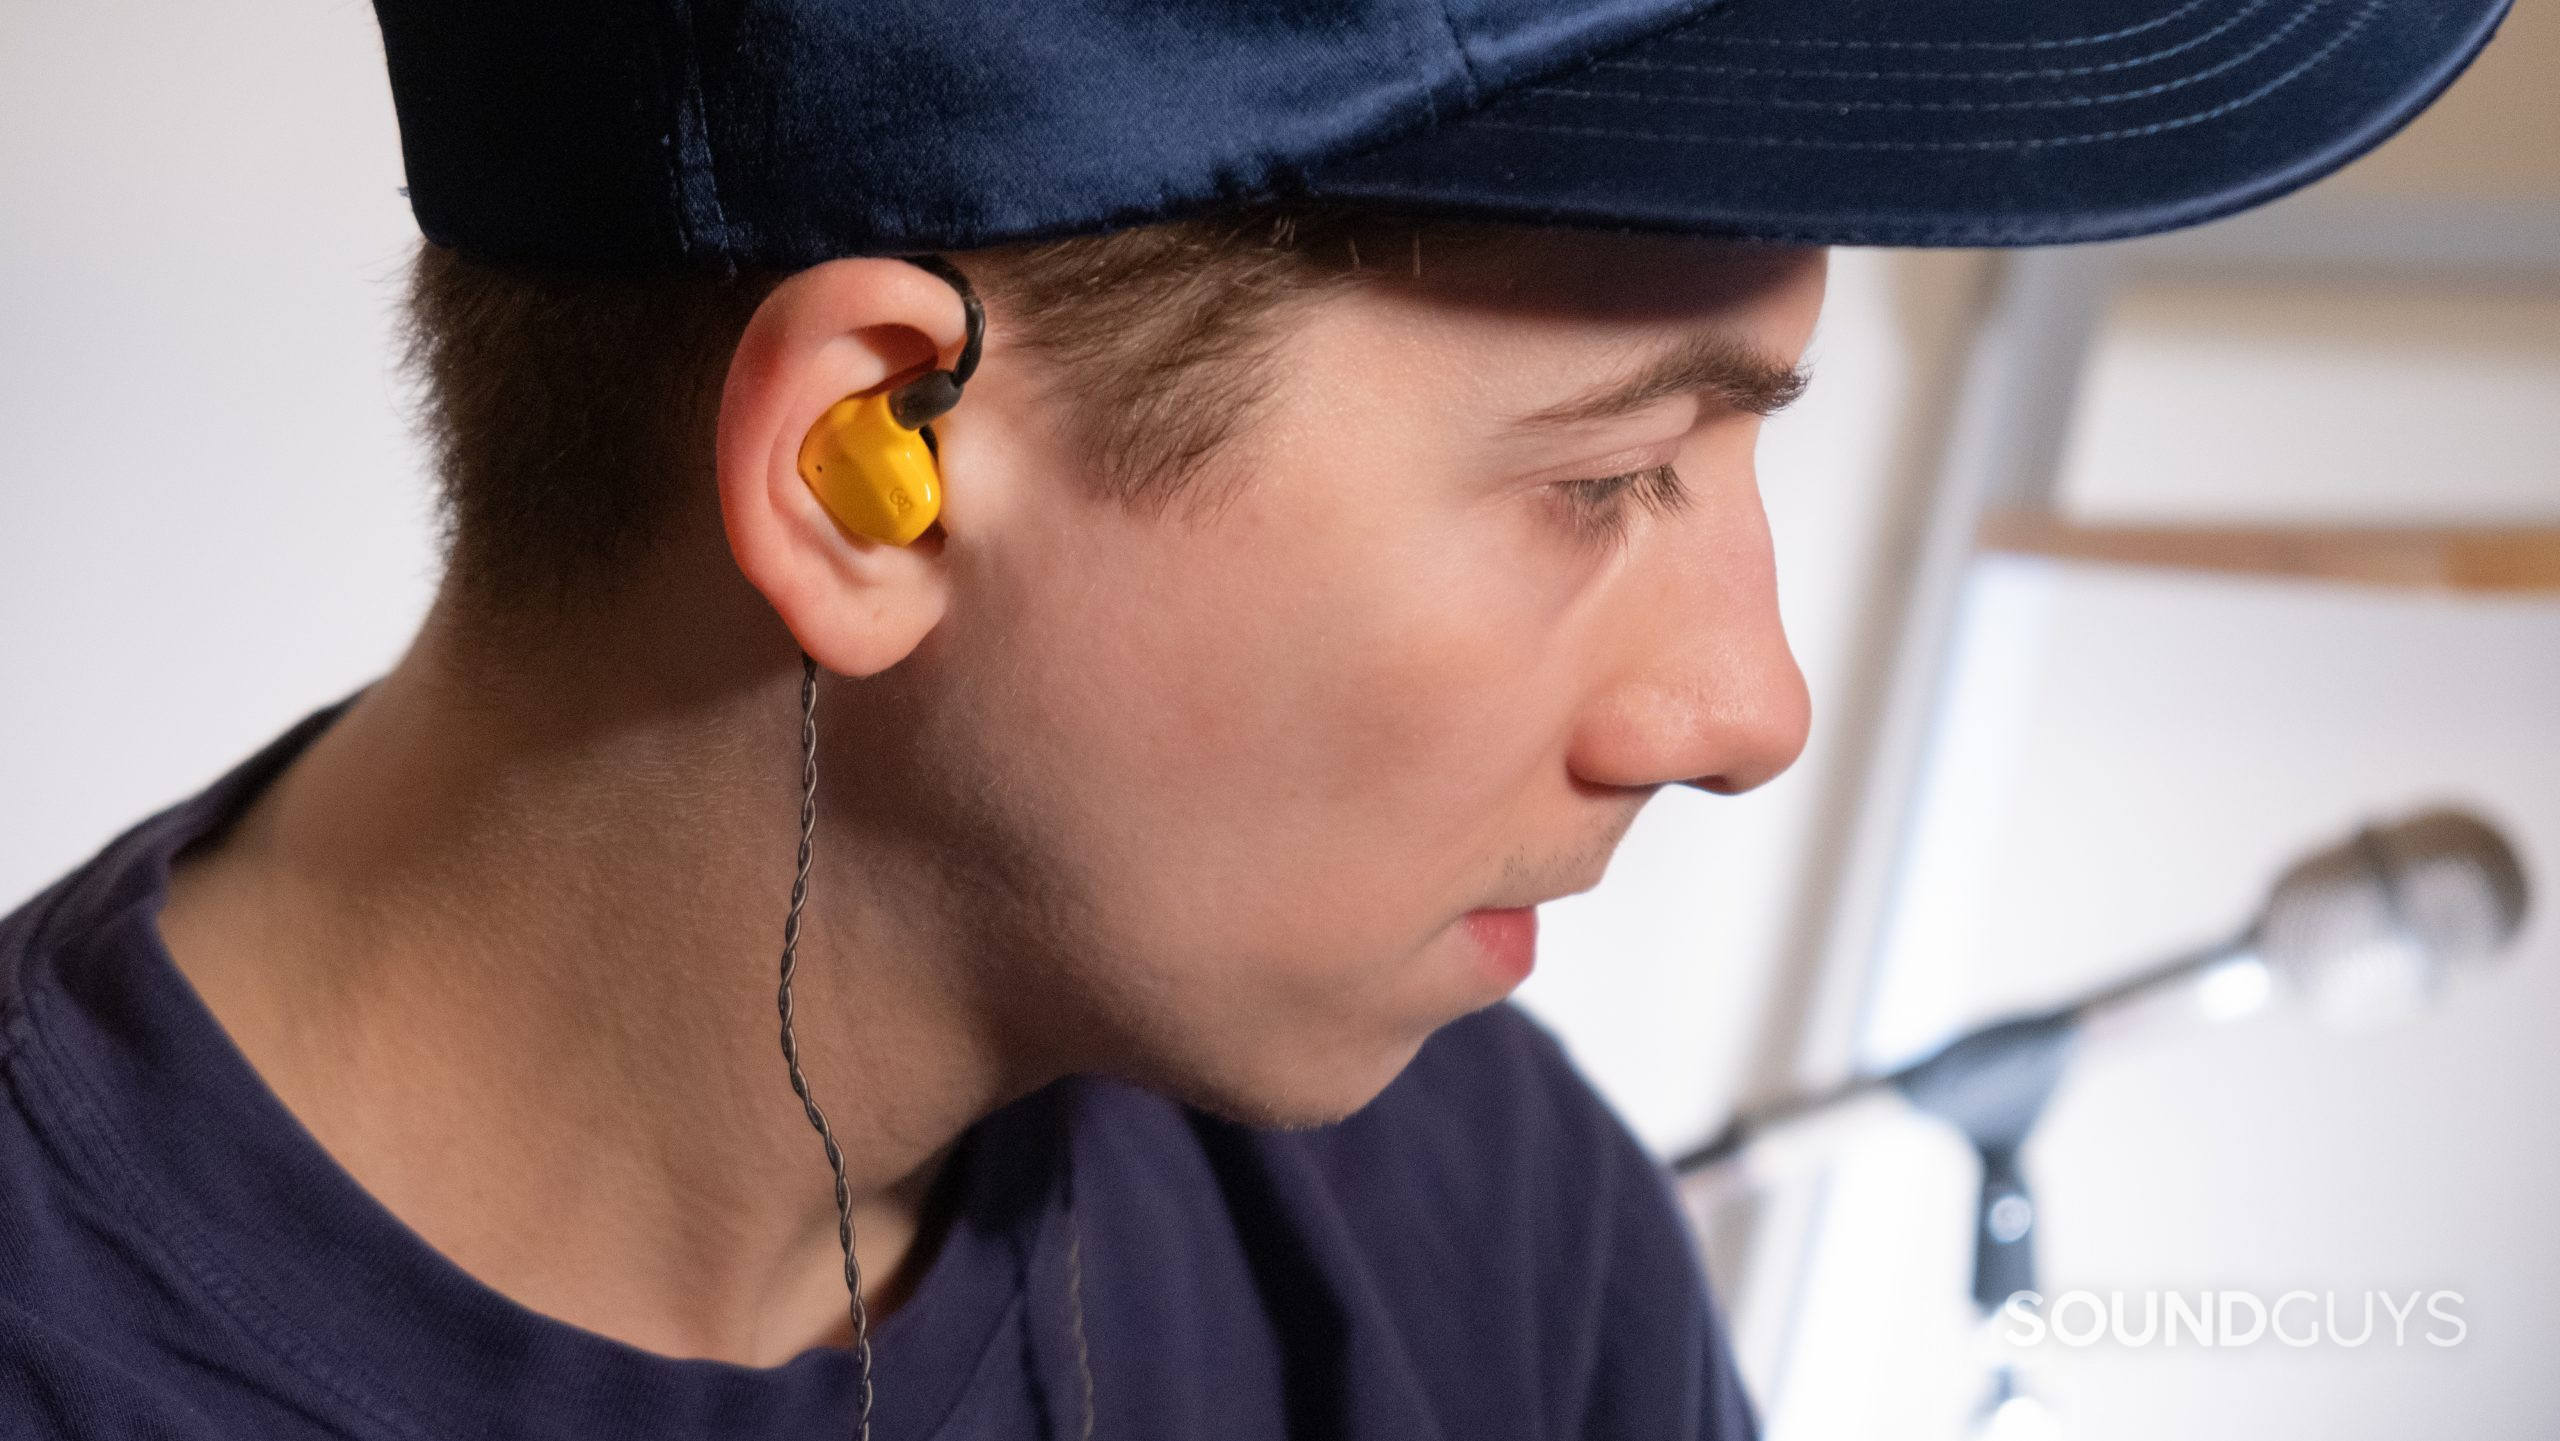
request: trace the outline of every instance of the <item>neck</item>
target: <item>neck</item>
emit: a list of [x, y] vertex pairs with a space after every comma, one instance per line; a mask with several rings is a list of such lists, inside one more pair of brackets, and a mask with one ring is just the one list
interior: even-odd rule
[[[478, 1279], [537, 1311], [661, 1353], [773, 1365], [812, 1345], [850, 1340], [831, 1181], [818, 1140], [789, 1091], [776, 1037], [775, 968], [798, 834], [798, 656], [768, 631], [696, 649], [725, 659], [670, 688], [665, 661], [557, 646], [544, 664], [495, 670], [442, 606], [408, 656], [312, 746], [230, 831], [180, 866], [161, 923], [175, 960], [270, 1086], [330, 1153], [408, 1226]], [[973, 1120], [1049, 1078], [1006, 1063], [992, 1017], [977, 1013], [936, 941], [859, 884], [867, 841], [859, 829], [822, 828], [795, 990], [802, 1064], [844, 1150], [872, 1317], [892, 1311], [930, 1256], [934, 1186], [952, 1142]]]

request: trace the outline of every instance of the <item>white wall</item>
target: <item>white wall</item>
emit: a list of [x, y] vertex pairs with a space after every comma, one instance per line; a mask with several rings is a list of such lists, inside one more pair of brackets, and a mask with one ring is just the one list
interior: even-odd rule
[[2108, 317], [2107, 342], [2095, 357], [2084, 414], [2065, 463], [2065, 502], [2076, 516], [2106, 522], [2479, 525], [2552, 521], [2560, 431], [2560, 277], [2542, 286], [2360, 282], [2345, 292], [2333, 282], [2147, 285], [2123, 295]]
[[139, 816], [193, 790], [302, 713], [351, 689], [394, 659], [429, 594], [432, 556], [419, 463], [395, 411], [387, 314], [412, 237], [378, 39], [368, 5], [298, 0], [248, 7], [100, 0], [14, 0], [0, 8], [0, 525], [0, 895], [15, 903]]

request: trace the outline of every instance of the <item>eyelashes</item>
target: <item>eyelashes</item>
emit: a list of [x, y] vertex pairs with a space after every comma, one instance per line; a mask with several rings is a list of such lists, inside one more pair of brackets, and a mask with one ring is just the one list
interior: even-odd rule
[[1580, 536], [1591, 541], [1614, 543], [1626, 537], [1638, 508], [1661, 517], [1678, 512], [1690, 498], [1676, 470], [1668, 464], [1610, 477], [1563, 483], [1556, 487], [1564, 501], [1568, 521]]

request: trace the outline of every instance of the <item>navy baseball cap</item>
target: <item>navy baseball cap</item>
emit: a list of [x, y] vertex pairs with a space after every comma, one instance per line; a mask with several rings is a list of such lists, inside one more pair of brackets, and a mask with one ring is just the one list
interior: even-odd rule
[[848, 255], [954, 250], [1099, 231], [1252, 201], [1344, 201], [1528, 223], [1644, 229], [1825, 244], [2022, 245], [2118, 238], [2208, 220], [2308, 184], [2380, 142], [2446, 87], [2494, 32], [2506, 0], [1263, 0], [377, 0], [414, 212], [429, 240], [492, 258], [584, 267], [791, 268]]

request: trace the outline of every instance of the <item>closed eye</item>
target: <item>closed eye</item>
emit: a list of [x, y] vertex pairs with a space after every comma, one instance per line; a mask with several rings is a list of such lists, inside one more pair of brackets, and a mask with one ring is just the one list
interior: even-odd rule
[[1668, 464], [1608, 477], [1559, 483], [1554, 488], [1564, 500], [1568, 521], [1583, 538], [1597, 542], [1621, 541], [1630, 529], [1636, 505], [1656, 515], [1669, 515], [1684, 506], [1690, 497], [1674, 467]]

